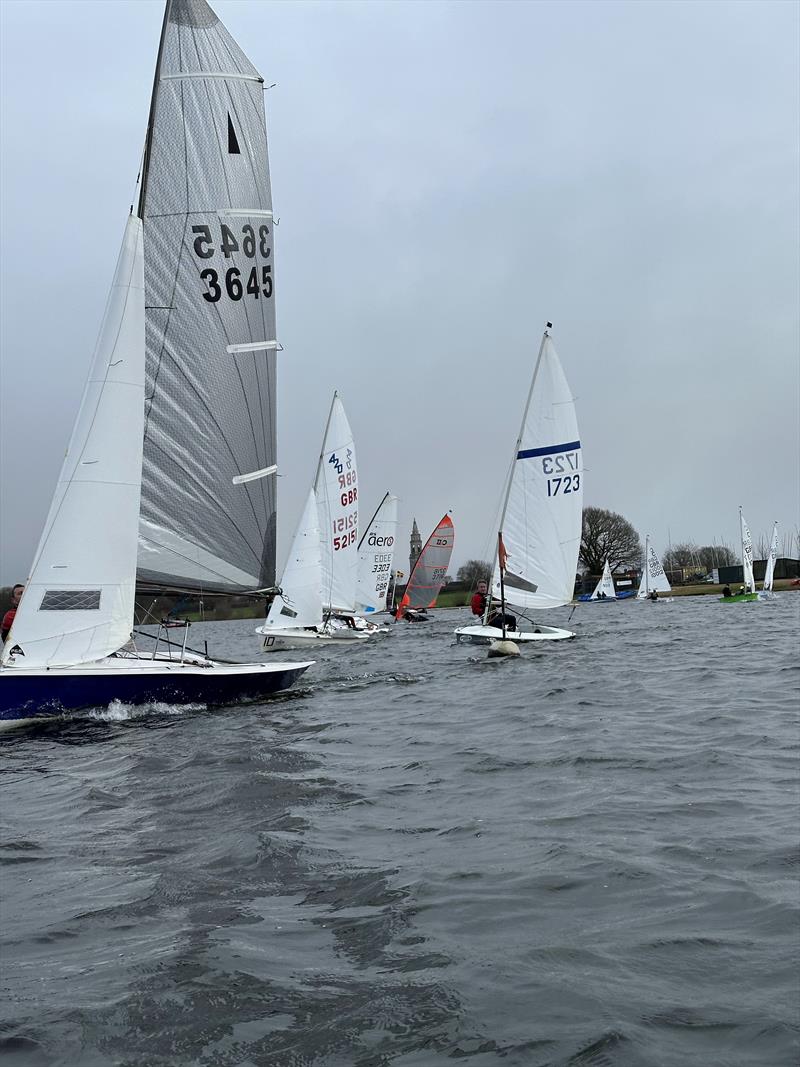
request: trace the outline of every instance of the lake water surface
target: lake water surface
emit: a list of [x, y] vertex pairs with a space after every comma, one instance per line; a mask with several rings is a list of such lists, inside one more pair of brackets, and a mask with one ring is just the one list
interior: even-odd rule
[[[581, 604], [571, 618], [578, 640], [525, 649], [520, 660], [487, 660], [484, 649], [453, 644], [452, 628], [467, 617], [464, 609], [439, 611], [427, 626], [398, 625], [380, 642], [323, 654], [294, 691], [270, 703], [218, 710], [113, 707], [0, 735], [0, 890], [2, 894], [0, 1054], [8, 1065], [203, 1065], [225, 1067], [438, 1067], [462, 1060], [471, 1067], [787, 1067], [800, 1059], [799, 994], [798, 712], [800, 594], [784, 593], [772, 602], [721, 606], [713, 596], [653, 604]], [[192, 639], [222, 656], [253, 658], [259, 649], [250, 621], [193, 626]], [[547, 623], [566, 624], [566, 610], [548, 613]]]

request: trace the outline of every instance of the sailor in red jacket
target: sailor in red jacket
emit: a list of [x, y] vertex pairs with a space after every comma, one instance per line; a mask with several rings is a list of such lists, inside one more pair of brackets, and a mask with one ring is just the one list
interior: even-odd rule
[[0, 637], [4, 643], [10, 631], [24, 588], [23, 584], [17, 584], [13, 587], [11, 599], [12, 607], [4, 614], [0, 628]]
[[488, 587], [486, 581], [480, 581], [477, 586], [477, 590], [471, 599], [471, 610], [473, 615], [478, 616], [483, 616], [486, 606]]

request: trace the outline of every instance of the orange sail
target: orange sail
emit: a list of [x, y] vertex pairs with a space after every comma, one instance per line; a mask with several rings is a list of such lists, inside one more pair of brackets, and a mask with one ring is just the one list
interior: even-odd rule
[[425, 544], [412, 570], [402, 599], [396, 613], [396, 619], [402, 618], [407, 609], [417, 609], [425, 607], [434, 607], [448, 568], [454, 544], [454, 528], [450, 515], [446, 513]]

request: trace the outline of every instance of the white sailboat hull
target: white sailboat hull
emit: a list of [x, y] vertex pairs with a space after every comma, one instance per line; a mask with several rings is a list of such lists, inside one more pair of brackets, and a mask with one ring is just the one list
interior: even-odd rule
[[[570, 639], [576, 637], [575, 633], [561, 628], [541, 625], [533, 631], [506, 631], [505, 639], [517, 643], [528, 643], [546, 641], [554, 641]], [[497, 627], [482, 625], [470, 625], [458, 628], [454, 631], [458, 643], [469, 643], [486, 645], [503, 638], [502, 630]]]
[[324, 632], [308, 629], [291, 628], [281, 629], [258, 627], [255, 632], [264, 638], [263, 650], [268, 652], [298, 649], [353, 647], [372, 637], [369, 632], [357, 631], [350, 628], [328, 632]]

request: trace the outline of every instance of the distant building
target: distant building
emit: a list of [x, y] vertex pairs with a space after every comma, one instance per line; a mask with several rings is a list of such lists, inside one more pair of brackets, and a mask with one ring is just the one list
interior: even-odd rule
[[413, 570], [416, 562], [422, 551], [422, 546], [421, 537], [417, 525], [416, 520], [414, 518], [410, 540], [409, 571], [409, 575]]
[[[780, 556], [776, 561], [774, 573], [774, 579], [791, 579], [800, 576], [800, 560]], [[744, 581], [742, 564], [718, 567], [719, 579], [720, 584], [740, 584]], [[755, 581], [764, 581], [767, 560], [753, 560], [754, 577]]]

